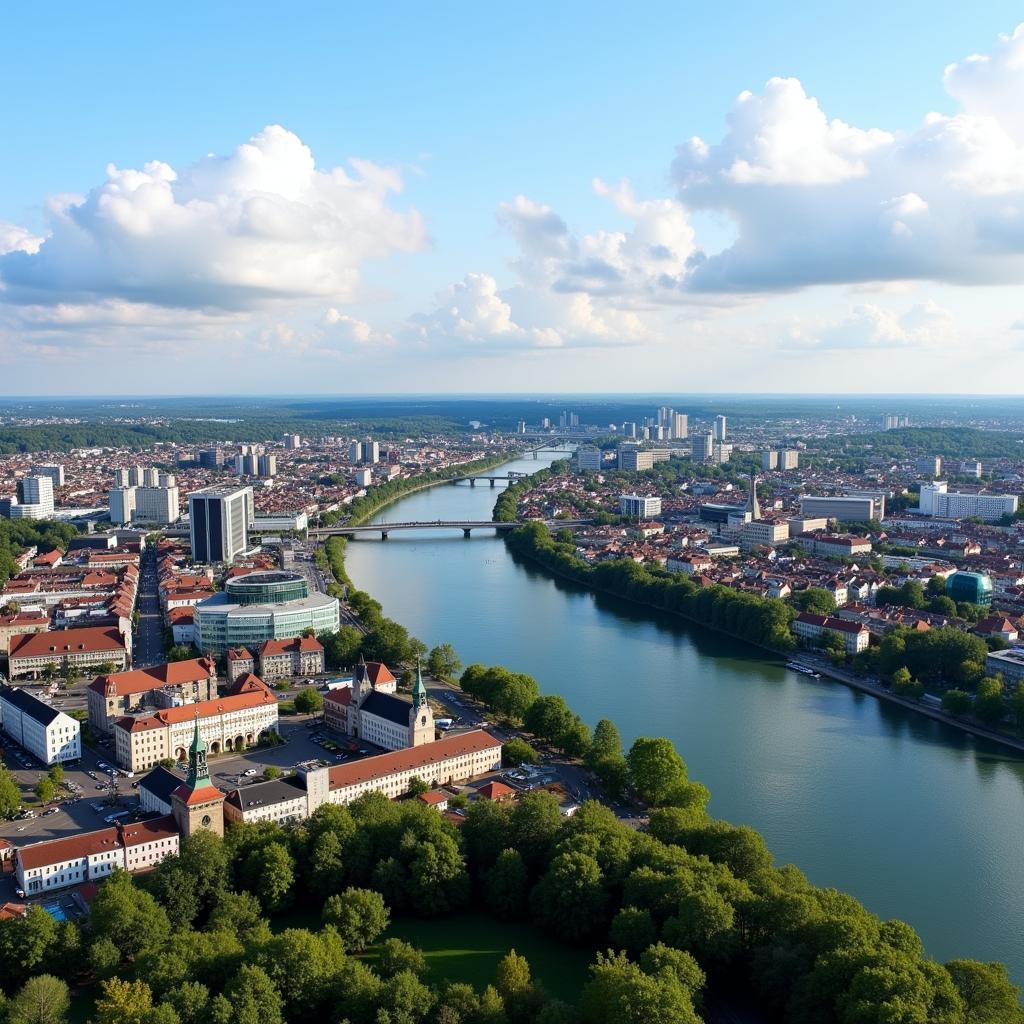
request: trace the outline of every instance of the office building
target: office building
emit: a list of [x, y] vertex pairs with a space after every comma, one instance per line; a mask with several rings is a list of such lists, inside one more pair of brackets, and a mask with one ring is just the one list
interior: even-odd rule
[[32, 466], [31, 470], [32, 476], [48, 477], [51, 479], [54, 489], [65, 485], [65, 466], [61, 464], [41, 464]]
[[354, 475], [356, 485], [363, 488], [371, 486], [373, 478], [373, 471], [368, 468], [357, 469]]
[[729, 463], [733, 447], [731, 444], [715, 440], [712, 444], [711, 462], [718, 465]]
[[160, 473], [156, 468], [150, 467], [144, 469], [141, 485], [147, 487], [156, 487], [160, 485]]
[[621, 433], [628, 438], [636, 438], [638, 433], [637, 422], [624, 422], [621, 426]]
[[762, 452], [761, 459], [761, 466], [762, 470], [767, 471], [775, 470], [778, 466], [778, 452], [770, 450]]
[[986, 657], [985, 674], [991, 676], [1002, 675], [1007, 690], [1012, 691], [1017, 690], [1024, 678], [1024, 648], [1012, 647], [1008, 649], [989, 652]]
[[888, 430], [909, 427], [909, 416], [887, 414], [882, 416], [881, 422], [883, 430]]
[[253, 517], [253, 492], [250, 486], [209, 487], [189, 495], [190, 537], [193, 560], [199, 563], [230, 562], [248, 548], [248, 526]]
[[127, 488], [129, 486], [129, 471], [125, 468], [119, 468], [114, 470], [113, 477], [113, 484], [115, 488]]
[[799, 462], [799, 452], [795, 450], [769, 450], [762, 452], [761, 459], [762, 469], [766, 471], [773, 470], [790, 470], [798, 468]]
[[276, 455], [270, 454], [266, 454], [258, 456], [258, 474], [260, 477], [271, 478], [277, 475], [277, 468]]
[[300, 435], [296, 434], [285, 434], [283, 440], [284, 448], [290, 451], [300, 449], [302, 445], [302, 441]]
[[306, 530], [309, 524], [307, 513], [303, 511], [293, 512], [282, 511], [275, 513], [257, 513], [250, 524], [250, 531], [266, 533], [299, 532]]
[[80, 725], [78, 721], [23, 689], [5, 685], [0, 687], [0, 717], [4, 733], [46, 765], [76, 761], [81, 757]]
[[180, 515], [179, 500], [179, 492], [174, 475], [166, 474], [158, 474], [154, 473], [154, 484], [135, 488], [135, 505], [133, 522], [156, 525], [168, 525], [177, 521]]
[[201, 450], [198, 453], [198, 460], [201, 468], [210, 469], [218, 469], [223, 465], [224, 459], [223, 449], [219, 447]]
[[603, 455], [601, 449], [590, 446], [580, 446], [576, 452], [576, 461], [578, 472], [596, 472], [600, 471], [602, 467]]
[[758, 546], [773, 546], [789, 541], [789, 526], [788, 521], [771, 522], [763, 520], [752, 520], [743, 524], [739, 529], [741, 547], [746, 551]]
[[240, 476], [253, 476], [257, 475], [258, 463], [258, 457], [254, 454], [246, 452], [235, 457], [235, 472]]
[[638, 471], [652, 468], [655, 461], [654, 452], [649, 449], [643, 449], [638, 445], [632, 445], [622, 444], [618, 450], [618, 469]]
[[12, 519], [28, 519], [37, 520], [54, 518], [53, 480], [48, 476], [27, 476], [17, 481], [16, 488], [16, 499], [6, 502], [5, 516]]
[[1018, 495], [992, 495], [976, 493], [949, 492], [946, 481], [937, 481], [930, 484], [922, 484], [920, 489], [919, 510], [920, 514], [942, 518], [955, 518], [976, 517], [990, 522], [999, 521], [1003, 516], [1015, 514], [1018, 508]]
[[361, 443], [357, 441], [352, 441], [349, 447], [349, 462], [353, 465], [360, 464], [363, 460], [363, 447]]
[[662, 510], [662, 499], [658, 497], [650, 497], [635, 495], [622, 495], [619, 500], [620, 504], [620, 514], [628, 518], [644, 520], [660, 515]]
[[707, 462], [711, 460], [713, 456], [713, 451], [714, 439], [712, 433], [702, 433], [693, 435], [691, 439], [691, 457], [694, 462]]
[[686, 439], [688, 435], [688, 416], [684, 414], [675, 413], [672, 418], [671, 428], [672, 434], [672, 438], [677, 440]]
[[365, 464], [376, 465], [380, 460], [380, 448], [379, 443], [367, 437], [362, 444], [362, 460]]
[[977, 478], [981, 478], [983, 471], [982, 462], [975, 460], [965, 460], [960, 463], [959, 470], [960, 475], [971, 476]]
[[845, 522], [866, 522], [872, 520], [880, 521], [884, 518], [885, 510], [884, 494], [870, 494], [858, 495], [849, 494], [840, 496], [804, 496], [800, 498], [801, 517], [834, 519]]
[[988, 607], [992, 602], [993, 584], [990, 576], [983, 573], [957, 571], [946, 578], [946, 595], [956, 602], [963, 602]]
[[273, 570], [252, 573], [226, 581], [223, 591], [197, 604], [193, 610], [196, 647], [204, 653], [225, 654], [231, 648], [258, 648], [265, 640], [284, 639], [300, 636], [309, 628], [317, 635], [325, 631], [335, 632], [339, 628], [340, 612], [338, 599], [320, 593], [310, 594], [307, 580], [301, 573]]
[[[116, 525], [125, 525], [130, 523], [135, 516], [137, 488], [126, 486], [116, 486], [108, 494], [110, 522]], [[124, 477], [127, 478], [127, 471], [119, 471], [124, 473]], [[115, 479], [119, 478], [115, 474]]]
[[937, 478], [942, 474], [942, 460], [940, 456], [931, 456], [918, 459], [916, 462], [916, 473], [921, 476]]
[[714, 426], [714, 440], [721, 442], [726, 441], [727, 423], [727, 418], [723, 415], [719, 415], [715, 417]]

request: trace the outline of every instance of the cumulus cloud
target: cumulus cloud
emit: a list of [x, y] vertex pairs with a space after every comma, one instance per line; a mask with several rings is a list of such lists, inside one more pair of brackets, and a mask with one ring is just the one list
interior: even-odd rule
[[715, 145], [696, 138], [678, 148], [672, 171], [678, 198], [687, 209], [724, 211], [735, 223], [736, 241], [719, 253], [697, 253], [686, 286], [693, 291], [756, 292], [798, 288], [806, 285], [896, 280], [929, 280], [961, 284], [1018, 282], [1024, 278], [1024, 116], [1019, 98], [1024, 94], [1024, 29], [1002, 38], [992, 56], [974, 57], [945, 69], [946, 88], [961, 107], [954, 115], [929, 113], [918, 127], [900, 134], [857, 128], [828, 117], [797, 79], [771, 78], [760, 95], [741, 93], [728, 117], [726, 135]]
[[783, 347], [800, 349], [867, 349], [932, 348], [951, 343], [957, 336], [955, 319], [949, 311], [930, 301], [917, 304], [901, 313], [872, 304], [859, 305], [840, 319], [818, 319], [794, 318], [783, 333]]
[[179, 172], [164, 162], [152, 161], [140, 169], [107, 168], [106, 181], [84, 196], [63, 196], [50, 203], [48, 233], [44, 239], [0, 228], [0, 274], [6, 301], [42, 304], [50, 302], [95, 302], [114, 298], [139, 303], [191, 309], [255, 309], [270, 300], [320, 298], [346, 302], [357, 295], [362, 265], [394, 252], [420, 249], [427, 241], [422, 218], [415, 210], [399, 211], [390, 202], [403, 185], [397, 172], [362, 160], [352, 160], [350, 168], [317, 169], [312, 152], [296, 135], [279, 126], [269, 126], [226, 156], [209, 156]]

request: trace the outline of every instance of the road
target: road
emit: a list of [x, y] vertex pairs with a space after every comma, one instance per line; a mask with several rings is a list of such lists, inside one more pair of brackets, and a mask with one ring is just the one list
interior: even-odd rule
[[137, 605], [139, 620], [134, 630], [133, 645], [133, 663], [135, 667], [147, 667], [165, 662], [163, 619], [158, 596], [157, 557], [156, 547], [150, 543], [143, 554], [140, 565], [140, 579]]

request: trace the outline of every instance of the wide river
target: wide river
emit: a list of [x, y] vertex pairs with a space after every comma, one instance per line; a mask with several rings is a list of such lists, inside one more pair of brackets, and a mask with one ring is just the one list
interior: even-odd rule
[[[536, 676], [543, 691], [561, 694], [590, 725], [605, 716], [617, 722], [627, 746], [638, 734], [670, 736], [689, 766], [691, 776], [711, 787], [711, 813], [735, 823], [750, 824], [763, 833], [779, 863], [794, 862], [816, 884], [846, 889], [883, 917], [901, 917], [919, 930], [931, 955], [941, 960], [962, 957], [1004, 961], [1018, 985], [1024, 980], [1024, 758], [827, 681], [808, 680], [742, 644], [642, 607], [582, 591], [517, 562], [491, 530], [467, 539], [448, 530], [350, 542], [346, 560], [352, 580], [383, 603], [385, 612], [430, 645], [450, 641], [465, 662], [498, 663]], [[412, 495], [385, 509], [378, 521], [489, 520], [498, 491], [482, 483], [442, 486]], [[524, 459], [503, 468], [534, 472], [547, 460]]]

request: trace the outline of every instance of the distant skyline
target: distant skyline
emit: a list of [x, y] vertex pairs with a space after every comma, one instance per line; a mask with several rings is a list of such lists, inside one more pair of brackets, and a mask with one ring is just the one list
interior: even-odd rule
[[644, 4], [629, 12], [607, 3], [521, 4], [505, 9], [389, 2], [370, 10], [297, 4], [282, 22], [279, 9], [258, 1], [245, 7], [183, 3], [171, 21], [153, 9], [105, 15], [69, 4], [7, 12], [5, 160], [0, 163], [0, 394], [263, 394], [658, 393], [1007, 393], [1024, 367], [1024, 28], [1016, 5], [996, 1], [973, 11], [953, 3], [862, 4], [855, 13], [802, 4]]

